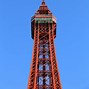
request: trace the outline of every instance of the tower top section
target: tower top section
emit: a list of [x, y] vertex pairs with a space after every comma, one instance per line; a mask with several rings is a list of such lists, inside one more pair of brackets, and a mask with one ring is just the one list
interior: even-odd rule
[[[31, 19], [31, 28], [32, 32], [31, 30], [32, 34], [32, 38], [34, 39], [34, 31], [37, 27], [37, 26], [41, 24], [41, 25], [43, 24], [46, 25], [44, 24], [48, 25], [49, 24], [54, 25], [55, 32], [54, 30], [55, 34], [56, 32], [56, 19], [53, 15], [51, 11], [49, 10], [47, 5], [46, 4], [44, 0], [42, 0], [42, 2], [39, 8], [36, 12], [35, 14]], [[55, 35], [56, 37], [56, 34]]]
[[32, 22], [35, 18], [53, 18], [56, 24], [56, 19], [53, 15], [51, 11], [49, 9], [45, 2], [45, 0], [42, 0], [42, 2], [39, 8], [36, 12], [35, 14], [31, 19]]

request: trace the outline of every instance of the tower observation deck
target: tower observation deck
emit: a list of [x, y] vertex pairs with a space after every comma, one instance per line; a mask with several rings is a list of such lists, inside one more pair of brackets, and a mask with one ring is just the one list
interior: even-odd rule
[[56, 59], [56, 55], [55, 51], [54, 40], [56, 37], [56, 19], [53, 15], [51, 11], [50, 11], [45, 3], [45, 1], [43, 0], [41, 5], [35, 14], [31, 19], [31, 36], [34, 41], [34, 45], [32, 57], [32, 62], [31, 67], [30, 74], [28, 82], [28, 88], [26, 89], [62, 89], [61, 83], [60, 80], [60, 76], [58, 71], [58, 67]]

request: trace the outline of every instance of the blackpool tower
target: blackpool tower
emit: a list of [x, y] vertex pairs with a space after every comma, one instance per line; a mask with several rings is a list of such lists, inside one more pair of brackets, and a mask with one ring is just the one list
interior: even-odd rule
[[28, 88], [26, 89], [62, 89], [61, 83], [60, 80], [60, 76], [58, 71], [58, 67], [56, 59], [56, 55], [55, 51], [54, 40], [56, 37], [56, 19], [48, 8], [47, 5], [46, 5], [44, 0], [43, 0], [41, 5], [35, 14], [31, 19], [31, 30], [32, 38], [34, 41], [34, 45], [32, 57], [32, 62], [31, 66], [30, 73], [28, 81]]

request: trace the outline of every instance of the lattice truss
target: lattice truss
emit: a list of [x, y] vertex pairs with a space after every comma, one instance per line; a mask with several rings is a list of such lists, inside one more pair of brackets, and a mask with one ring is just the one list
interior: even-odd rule
[[30, 74], [28, 84], [28, 89], [62, 89], [60, 81], [60, 77], [58, 71], [58, 66], [57, 66], [55, 50], [54, 43], [54, 39], [56, 36], [56, 19], [52, 14], [50, 10], [48, 8], [44, 1], [45, 0], [43, 0], [41, 5], [35, 14], [31, 19], [31, 27], [32, 37], [34, 40], [34, 45], [32, 58], [32, 62]]
[[32, 64], [30, 74], [28, 85], [28, 89], [62, 89], [61, 86], [60, 79], [58, 71], [58, 65], [57, 67], [56, 57], [54, 45], [54, 37], [55, 39], [54, 33], [55, 35], [54, 29], [56, 28], [56, 24], [52, 23], [34, 23], [34, 47], [32, 59]]

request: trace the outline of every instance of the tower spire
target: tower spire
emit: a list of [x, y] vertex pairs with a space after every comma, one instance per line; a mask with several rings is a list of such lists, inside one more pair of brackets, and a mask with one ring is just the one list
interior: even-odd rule
[[42, 0], [42, 5], [46, 4], [45, 3], [45, 0]]
[[41, 1], [44, 2], [44, 0]]

